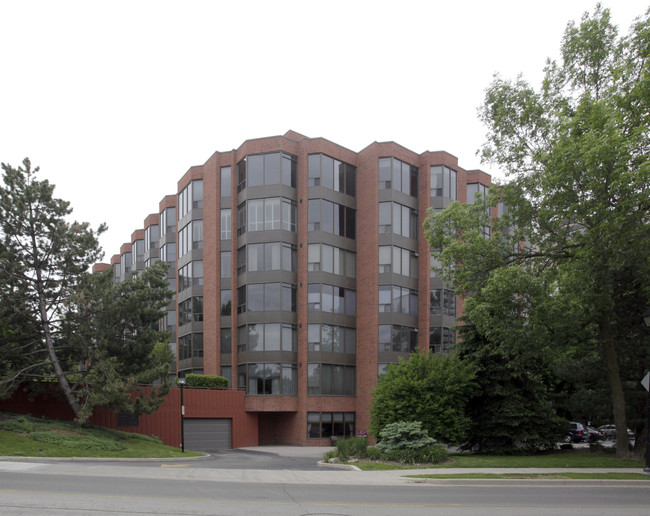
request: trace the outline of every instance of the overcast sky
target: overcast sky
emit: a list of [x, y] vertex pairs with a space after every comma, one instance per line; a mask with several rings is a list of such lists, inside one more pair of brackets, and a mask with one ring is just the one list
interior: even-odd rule
[[[108, 261], [153, 212], [164, 195], [176, 193], [177, 182], [190, 166], [203, 164], [213, 152], [237, 148], [247, 139], [284, 134], [289, 128], [310, 137], [323, 137], [357, 152], [374, 141], [394, 141], [416, 152], [444, 150], [458, 157], [461, 168], [480, 168], [498, 177], [500, 172], [481, 165], [476, 153], [486, 134], [477, 117], [477, 110], [494, 73], [511, 79], [520, 74], [538, 87], [546, 57], [556, 58], [565, 26], [596, 6], [593, 0], [547, 0], [539, 3], [520, 0], [391, 1], [339, 0], [124, 1], [0, 0], [0, 161], [16, 166], [27, 156], [42, 169], [40, 175], [56, 185], [55, 195], [72, 202], [74, 219], [110, 226], [101, 240]], [[632, 21], [648, 9], [648, 0], [603, 1], [623, 35]]]

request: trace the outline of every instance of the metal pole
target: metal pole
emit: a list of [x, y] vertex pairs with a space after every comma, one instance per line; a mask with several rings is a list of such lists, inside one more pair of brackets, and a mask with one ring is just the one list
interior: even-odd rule
[[184, 453], [184, 413], [183, 390], [184, 382], [180, 382], [180, 387], [181, 409], [181, 445], [182, 453]]
[[644, 473], [650, 474], [650, 390], [648, 393], [647, 411], [648, 413], [647, 415], [646, 428], [646, 443], [645, 462]]

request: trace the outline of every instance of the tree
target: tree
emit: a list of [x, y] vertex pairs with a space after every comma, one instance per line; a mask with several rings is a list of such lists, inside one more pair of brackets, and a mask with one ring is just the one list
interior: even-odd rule
[[380, 377], [373, 393], [370, 433], [377, 438], [386, 425], [402, 421], [422, 422], [422, 429], [427, 431], [429, 436], [446, 443], [457, 444], [464, 440], [470, 422], [464, 412], [465, 405], [474, 387], [474, 370], [472, 365], [461, 362], [455, 355], [426, 355], [417, 353], [411, 355], [408, 360], [401, 359], [399, 363], [389, 365], [387, 372]]
[[1, 355], [4, 360], [0, 378], [7, 392], [19, 382], [37, 378], [57, 381], [60, 390], [79, 422], [84, 422], [97, 404], [136, 410], [149, 410], [149, 405], [139, 398], [132, 400], [128, 390], [137, 382], [151, 381], [164, 371], [155, 364], [167, 358], [167, 353], [155, 350], [155, 344], [165, 337], [152, 326], [163, 313], [159, 310], [170, 298], [164, 279], [164, 270], [159, 266], [119, 285], [113, 285], [109, 274], [91, 275], [87, 270], [102, 256], [97, 237], [106, 228], [91, 229], [87, 223], [67, 222], [72, 210], [68, 202], [53, 197], [54, 185], [36, 179], [37, 168], [32, 170], [30, 160], [24, 159], [22, 167], [15, 168], [2, 163], [4, 186], [0, 188], [0, 272], [2, 284], [0, 291]]
[[[636, 21], [627, 37], [619, 38], [608, 11], [598, 6], [592, 16], [585, 14], [579, 26], [569, 23], [562, 41], [562, 62], [548, 62], [541, 90], [537, 91], [520, 78], [513, 82], [496, 77], [488, 89], [480, 115], [488, 129], [488, 140], [481, 153], [484, 160], [502, 167], [510, 181], [491, 191], [490, 198], [466, 208], [452, 205], [447, 213], [427, 220], [427, 234], [433, 254], [443, 262], [447, 276], [461, 294], [479, 298], [489, 281], [508, 299], [522, 301], [520, 313], [512, 312], [510, 321], [534, 322], [544, 338], [556, 337], [560, 353], [568, 343], [580, 341], [596, 343], [607, 374], [618, 438], [617, 453], [621, 456], [628, 454], [626, 403], [621, 371], [621, 349], [638, 349], [640, 341], [630, 342], [631, 335], [640, 335], [641, 313], [650, 303], [650, 163], [650, 12]], [[479, 211], [500, 202], [508, 206], [508, 215], [493, 221], [494, 229], [489, 238], [478, 237], [479, 228], [491, 222]], [[528, 286], [540, 285], [549, 294], [545, 297], [529, 296]], [[517, 269], [527, 283], [512, 282], [508, 269]], [[648, 365], [648, 338], [640, 353]], [[472, 324], [476, 316], [468, 305], [467, 317]], [[628, 312], [633, 303], [637, 304], [632, 315]], [[530, 342], [539, 346], [539, 337]]]

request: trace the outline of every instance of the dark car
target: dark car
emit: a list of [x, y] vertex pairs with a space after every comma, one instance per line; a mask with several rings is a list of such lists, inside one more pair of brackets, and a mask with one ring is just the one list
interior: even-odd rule
[[583, 441], [586, 437], [585, 428], [581, 423], [575, 422], [569, 422], [569, 428], [564, 435], [563, 442], [568, 443], [578, 443]]
[[587, 426], [585, 428], [586, 437], [585, 441], [586, 440], [591, 443], [596, 442], [604, 438], [604, 437], [601, 432], [600, 433], [597, 429]]

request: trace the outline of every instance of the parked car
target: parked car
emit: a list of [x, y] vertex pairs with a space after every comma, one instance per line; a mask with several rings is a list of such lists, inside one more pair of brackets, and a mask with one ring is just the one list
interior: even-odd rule
[[[616, 440], [616, 429], [615, 425], [611, 424], [609, 425], [604, 425], [598, 428], [598, 431], [602, 434], [604, 439], [611, 440]], [[628, 439], [632, 439], [636, 436], [633, 431], [627, 428]]]
[[602, 433], [598, 430], [594, 428], [587, 426], [585, 428], [586, 440], [591, 443], [596, 442], [602, 439], [603, 437]]
[[576, 422], [570, 422], [569, 427], [564, 436], [563, 442], [568, 443], [572, 442], [577, 443], [581, 442], [586, 438], [585, 430], [584, 426], [580, 423]]

